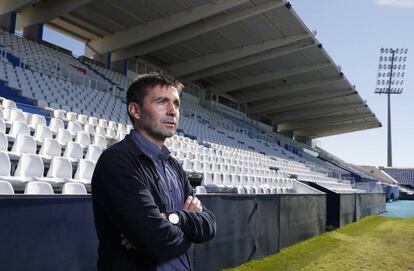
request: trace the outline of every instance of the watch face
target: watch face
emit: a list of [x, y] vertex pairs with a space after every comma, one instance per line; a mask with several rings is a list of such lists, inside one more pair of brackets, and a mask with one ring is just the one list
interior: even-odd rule
[[171, 213], [173, 214], [170, 214], [168, 218], [171, 223], [174, 224], [178, 224], [179, 220], [179, 216], [175, 213]]

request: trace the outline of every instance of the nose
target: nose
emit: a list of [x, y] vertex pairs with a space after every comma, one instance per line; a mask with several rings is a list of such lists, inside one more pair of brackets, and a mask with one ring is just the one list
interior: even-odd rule
[[169, 102], [167, 108], [167, 115], [172, 116], [176, 116], [178, 111], [178, 109], [173, 102]]

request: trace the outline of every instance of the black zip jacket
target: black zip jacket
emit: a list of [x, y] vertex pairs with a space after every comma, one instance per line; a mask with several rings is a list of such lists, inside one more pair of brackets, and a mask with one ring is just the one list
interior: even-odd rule
[[[156, 265], [168, 259], [181, 255], [186, 252], [191, 243], [202, 243], [210, 240], [215, 236], [216, 226], [214, 215], [203, 206], [203, 212], [195, 212], [180, 210], [176, 211], [180, 218], [179, 226], [173, 225], [165, 219], [161, 218], [160, 213], [165, 213], [165, 203], [158, 183], [159, 179], [154, 164], [140, 149], [132, 139], [131, 135], [127, 135], [124, 140], [112, 146], [103, 152], [98, 161], [92, 179], [92, 195], [95, 224], [99, 241], [98, 252], [98, 270], [102, 271], [113, 270], [121, 271], [144, 270], [155, 270]], [[171, 157], [167, 160], [179, 177], [183, 188], [185, 198], [193, 194], [193, 190], [182, 167], [175, 158]], [[121, 245], [122, 233], [137, 248], [128, 250]]]

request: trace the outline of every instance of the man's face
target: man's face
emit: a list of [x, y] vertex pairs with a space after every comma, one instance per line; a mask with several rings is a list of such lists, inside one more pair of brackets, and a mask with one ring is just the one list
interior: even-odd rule
[[136, 121], [137, 127], [140, 132], [152, 142], [160, 146], [164, 144], [165, 139], [174, 135], [176, 131], [179, 120], [179, 111], [180, 101], [179, 94], [176, 88], [171, 86], [165, 86], [163, 87], [158, 85], [147, 91], [149, 92], [145, 97], [142, 106], [136, 105], [138, 115], [134, 115], [134, 117], [138, 117]]

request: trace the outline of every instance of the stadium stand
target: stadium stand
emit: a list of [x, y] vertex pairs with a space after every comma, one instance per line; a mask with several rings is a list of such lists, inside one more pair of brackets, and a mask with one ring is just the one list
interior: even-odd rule
[[[96, 161], [103, 149], [124, 137], [132, 127], [128, 123], [125, 102], [114, 96], [111, 90], [114, 86], [122, 89], [131, 81], [126, 76], [91, 63], [83, 64], [75, 58], [48, 47], [2, 31], [0, 38], [0, 43], [7, 49], [0, 63], [0, 75], [3, 82], [2, 93], [6, 93], [1, 105], [3, 118], [1, 125], [2, 129], [3, 150], [10, 158], [11, 162], [28, 163], [25, 158], [21, 162], [21, 156], [25, 153], [30, 153], [39, 161], [49, 169], [45, 178], [42, 171], [32, 172], [31, 177], [47, 179], [57, 190], [61, 191], [63, 183], [77, 181], [87, 185], [90, 180], [93, 167], [91, 160]], [[295, 193], [293, 182], [300, 181], [315, 182], [334, 191], [343, 193], [361, 191], [373, 191], [371, 185], [360, 186], [359, 191], [351, 181], [341, 177], [349, 173], [349, 169], [331, 163], [327, 163], [303, 152], [304, 144], [254, 125], [242, 114], [220, 104], [213, 104], [213, 107], [203, 107], [195, 97], [184, 92], [178, 135], [168, 140], [166, 144], [172, 151], [172, 155], [180, 161], [190, 176], [202, 178], [201, 184], [211, 192], [260, 193]], [[106, 89], [97, 89], [77, 83], [47, 61], [40, 65], [28, 56], [34, 55], [47, 59], [56, 59], [68, 65], [78, 65], [88, 74], [101, 75], [109, 79], [111, 86]], [[16, 170], [3, 176], [27, 176]], [[19, 192], [22, 188], [22, 183], [11, 182]], [[37, 66], [37, 70], [32, 70], [32, 66]], [[4, 142], [4, 132], [8, 142]], [[80, 72], [74, 68], [72, 72]], [[6, 97], [14, 97], [15, 101]]]
[[407, 186], [410, 187], [414, 187], [414, 169], [410, 168], [394, 168], [384, 167], [380, 167], [380, 169], [387, 173], [389, 175], [393, 178], [401, 185]]

